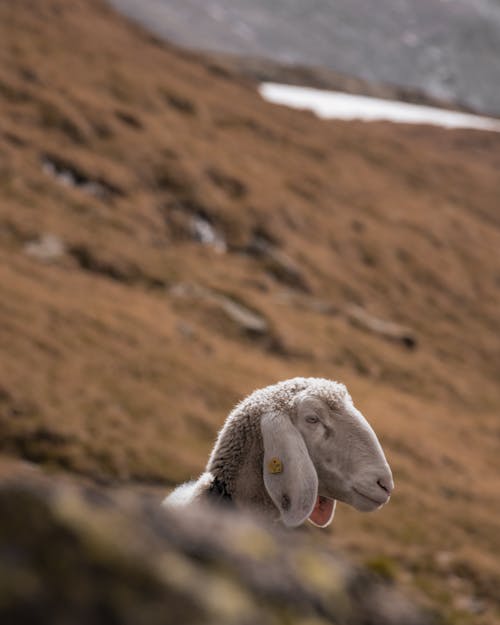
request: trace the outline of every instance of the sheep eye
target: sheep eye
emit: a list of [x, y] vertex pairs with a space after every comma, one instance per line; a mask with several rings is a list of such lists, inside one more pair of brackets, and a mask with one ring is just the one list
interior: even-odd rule
[[311, 415], [306, 417], [306, 422], [312, 424], [317, 423], [319, 422], [319, 418], [313, 415]]

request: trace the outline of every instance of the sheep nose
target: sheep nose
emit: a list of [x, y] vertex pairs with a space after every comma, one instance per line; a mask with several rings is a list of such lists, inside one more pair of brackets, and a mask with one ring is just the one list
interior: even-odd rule
[[393, 483], [392, 477], [388, 477], [384, 476], [384, 477], [378, 479], [377, 482], [378, 486], [383, 490], [389, 495], [391, 494], [394, 488], [394, 481]]

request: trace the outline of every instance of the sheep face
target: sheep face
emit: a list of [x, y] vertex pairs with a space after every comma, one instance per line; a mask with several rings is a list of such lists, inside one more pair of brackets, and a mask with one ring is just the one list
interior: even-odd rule
[[[334, 405], [326, 398], [305, 389], [294, 398], [294, 410], [289, 412], [278, 409], [265, 412], [260, 421], [264, 451], [263, 476], [266, 490], [280, 514], [284, 524], [291, 527], [299, 526], [307, 519], [321, 527], [327, 526], [333, 519], [336, 500], [341, 500], [362, 511], [374, 510], [387, 502], [393, 487], [392, 474], [376, 435], [361, 413], [355, 408], [345, 388], [337, 384], [334, 388], [337, 393]], [[326, 385], [327, 394], [332, 390]]]
[[332, 506], [329, 500], [339, 500], [349, 504], [361, 511], [368, 511], [376, 509], [387, 503], [394, 486], [392, 474], [380, 444], [373, 430], [360, 411], [356, 409], [348, 396], [341, 404], [333, 409], [322, 399], [305, 392], [297, 396], [295, 404], [296, 410], [292, 418], [295, 426], [302, 436], [318, 477], [318, 505], [323, 504], [324, 515], [317, 514], [321, 524]]

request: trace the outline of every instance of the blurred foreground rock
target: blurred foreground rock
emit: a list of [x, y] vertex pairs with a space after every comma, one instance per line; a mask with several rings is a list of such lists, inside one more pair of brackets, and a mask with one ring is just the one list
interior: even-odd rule
[[316, 543], [307, 532], [270, 532], [251, 519], [225, 510], [199, 510], [189, 516], [160, 509], [156, 499], [127, 490], [112, 494], [92, 487], [77, 486], [35, 476], [31, 478], [1, 480], [0, 487], [0, 623], [103, 624], [181, 624], [185, 623], [230, 624], [309, 624], [424, 625], [430, 622], [393, 589], [364, 572], [355, 569]]

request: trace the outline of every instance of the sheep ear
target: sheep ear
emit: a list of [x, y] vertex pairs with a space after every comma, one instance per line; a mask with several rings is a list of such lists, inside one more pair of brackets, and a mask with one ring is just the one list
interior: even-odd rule
[[265, 486], [273, 502], [281, 513], [281, 518], [286, 526], [294, 527], [300, 525], [311, 515], [317, 499], [318, 481], [317, 473], [311, 460], [303, 438], [286, 414], [278, 412], [271, 412], [263, 415], [261, 422], [261, 427], [264, 449], [263, 474]]

